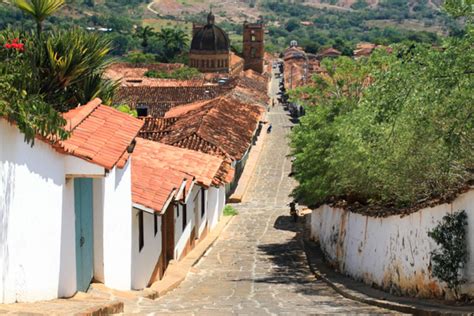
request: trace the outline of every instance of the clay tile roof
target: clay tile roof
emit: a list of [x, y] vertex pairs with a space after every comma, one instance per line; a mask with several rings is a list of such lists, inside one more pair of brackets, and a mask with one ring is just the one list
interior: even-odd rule
[[335, 49], [331, 47], [329, 48], [327, 48], [318, 53], [318, 56], [326, 57], [335, 56], [340, 56], [342, 53], [336, 49]]
[[58, 142], [55, 146], [59, 151], [78, 157], [111, 170], [122, 159], [120, 165], [124, 166], [124, 162], [128, 157], [126, 151], [128, 147], [133, 141], [142, 127], [143, 122], [133, 117], [108, 106], [102, 105], [100, 99], [96, 99], [83, 106], [80, 106], [62, 115], [67, 120], [66, 129], [71, 132], [71, 136], [67, 140]]
[[228, 160], [200, 152], [176, 147], [139, 138], [137, 138], [137, 147], [148, 147], [150, 151], [153, 150], [153, 165], [165, 169], [170, 169], [188, 174], [194, 177], [198, 184], [205, 187], [210, 187], [211, 185], [218, 186], [228, 183], [233, 179], [233, 171], [229, 160]]
[[172, 108], [167, 112], [165, 114], [164, 118], [178, 118], [176, 117], [182, 116], [190, 112], [191, 111], [202, 108], [205, 105], [212, 101], [213, 100], [207, 100], [205, 101], [200, 101], [192, 103], [182, 105]]
[[196, 86], [121, 86], [114, 100], [114, 104], [126, 104], [135, 109], [140, 103], [148, 107], [150, 116], [161, 117], [171, 108], [175, 106], [194, 102], [213, 99], [229, 91], [234, 88], [234, 84], [230, 83], [226, 85]]
[[244, 59], [243, 59], [234, 53], [231, 53], [230, 56], [230, 66], [232, 67], [240, 63], [244, 63]]
[[149, 208], [158, 213], [164, 213], [166, 204], [174, 198], [179, 198], [176, 195], [183, 184], [185, 180], [187, 188], [194, 179], [191, 175], [181, 171], [163, 167], [163, 165], [160, 161], [158, 143], [137, 138], [137, 142], [133, 156], [132, 163], [132, 197], [133, 203]]
[[160, 142], [179, 147], [186, 148], [214, 155], [227, 156], [239, 161], [250, 146], [253, 136], [263, 112], [263, 108], [257, 105], [244, 103], [231, 96], [223, 96], [210, 101], [199, 108], [189, 112], [178, 119], [171, 127], [169, 132], [160, 139]]
[[106, 69], [105, 74], [106, 77], [113, 80], [119, 80], [127, 78], [138, 78], [143, 77], [146, 72], [150, 70], [168, 72], [178, 69], [184, 66], [183, 64], [164, 64], [160, 63], [146, 64], [120, 63], [113, 63]]
[[144, 124], [139, 134], [139, 136], [145, 139], [156, 141], [160, 140], [166, 135], [170, 133], [172, 126], [177, 120], [177, 118], [161, 118], [147, 117], [142, 120], [144, 120]]

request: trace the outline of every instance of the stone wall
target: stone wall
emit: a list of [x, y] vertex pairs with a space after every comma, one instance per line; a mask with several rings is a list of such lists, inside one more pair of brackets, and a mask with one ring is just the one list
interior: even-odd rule
[[474, 189], [460, 196], [450, 204], [442, 204], [434, 207], [422, 209], [409, 215], [395, 215], [381, 218], [367, 216], [332, 207], [325, 205], [313, 211], [311, 215], [311, 237], [319, 243], [329, 263], [341, 272], [368, 284], [377, 286], [396, 294], [429, 298], [443, 298], [452, 296], [445, 284], [434, 278], [431, 274], [430, 254], [437, 246], [427, 233], [435, 227], [445, 215], [462, 210], [466, 211], [468, 215], [468, 250], [471, 258], [463, 272], [467, 282], [460, 291], [474, 297]]

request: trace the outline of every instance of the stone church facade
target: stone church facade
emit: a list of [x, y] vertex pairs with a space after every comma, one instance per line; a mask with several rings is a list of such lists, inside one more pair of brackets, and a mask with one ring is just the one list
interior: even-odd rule
[[[195, 68], [204, 73], [224, 73], [228, 74], [234, 72], [235, 68], [233, 64], [236, 58], [232, 58], [233, 54], [230, 49], [230, 39], [225, 31], [215, 24], [215, 17], [211, 11], [208, 16], [206, 25], [193, 24], [193, 37], [189, 57], [189, 66]], [[263, 23], [255, 23], [251, 24], [246, 22], [244, 23], [243, 48], [244, 70], [252, 69], [260, 73], [263, 73], [264, 57], [264, 27]]]

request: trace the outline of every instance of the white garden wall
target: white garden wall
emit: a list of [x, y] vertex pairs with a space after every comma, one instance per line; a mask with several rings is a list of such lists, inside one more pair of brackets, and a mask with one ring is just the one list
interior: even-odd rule
[[422, 297], [443, 297], [447, 287], [431, 276], [430, 252], [438, 246], [428, 237], [427, 232], [433, 229], [446, 214], [464, 210], [468, 213], [468, 250], [470, 254], [470, 260], [466, 266], [464, 277], [468, 280], [461, 292], [474, 296], [474, 189], [461, 195], [452, 204], [444, 204], [431, 208], [422, 209], [404, 217], [399, 215], [382, 218], [369, 217], [325, 205], [313, 211], [311, 217], [311, 234], [313, 239], [319, 242], [328, 260], [344, 273], [368, 284], [375, 284], [387, 290], [406, 295]]

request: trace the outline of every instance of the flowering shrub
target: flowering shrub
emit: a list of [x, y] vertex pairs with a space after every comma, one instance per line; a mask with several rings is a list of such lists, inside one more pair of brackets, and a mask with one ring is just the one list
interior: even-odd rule
[[17, 51], [22, 52], [24, 51], [24, 44], [20, 42], [18, 38], [14, 38], [14, 39], [10, 41], [12, 42], [8, 42], [2, 46], [7, 49], [13, 49]]

